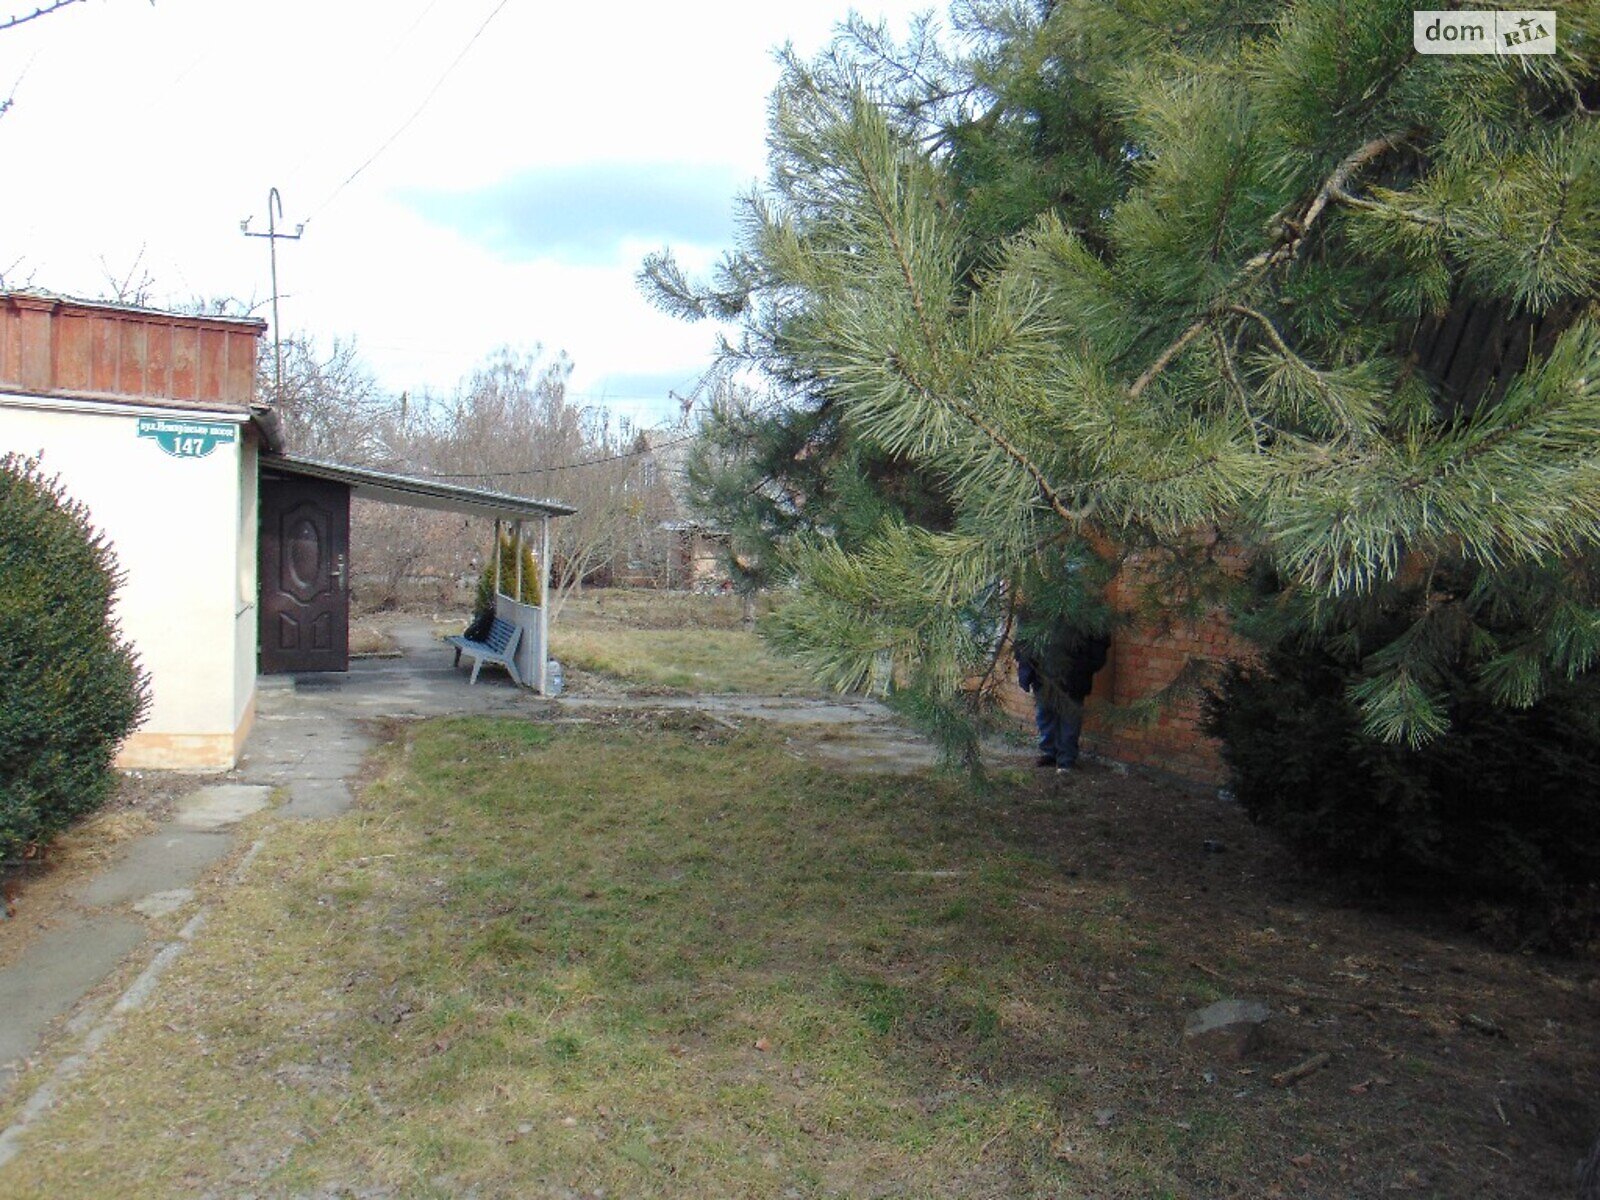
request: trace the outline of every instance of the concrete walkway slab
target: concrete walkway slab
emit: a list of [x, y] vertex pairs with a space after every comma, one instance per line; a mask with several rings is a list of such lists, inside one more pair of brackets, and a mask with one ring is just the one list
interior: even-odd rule
[[179, 911], [196, 899], [195, 889], [185, 887], [151, 893], [138, 902], [132, 905], [133, 910], [143, 916], [154, 918], [166, 916]]
[[266, 807], [270, 799], [271, 787], [266, 785], [229, 783], [204, 787], [183, 797], [177, 802], [174, 823], [181, 829], [197, 831], [215, 831], [228, 828], [254, 813]]
[[128, 843], [110, 866], [84, 884], [73, 900], [88, 908], [104, 908], [133, 903], [152, 893], [193, 884], [207, 868], [226, 854], [232, 843], [231, 835], [224, 831], [200, 831], [184, 829], [169, 821], [162, 829]]
[[0, 973], [0, 1084], [7, 1083], [22, 1061], [34, 1052], [41, 1033], [50, 1022], [72, 1009], [79, 1000], [111, 973], [145, 936], [145, 924], [140, 920], [106, 914], [66, 921], [29, 945], [18, 959]]

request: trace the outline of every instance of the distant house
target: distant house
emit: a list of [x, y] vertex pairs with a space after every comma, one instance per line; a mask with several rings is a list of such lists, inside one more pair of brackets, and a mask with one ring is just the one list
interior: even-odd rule
[[[344, 670], [348, 665], [350, 497], [465, 513], [547, 530], [547, 520], [575, 511], [568, 506], [292, 457], [285, 449], [274, 410], [255, 400], [256, 354], [265, 323], [254, 319], [183, 315], [27, 291], [0, 292], [0, 451], [37, 456], [107, 536], [127, 577], [117, 596], [116, 616], [152, 680], [153, 703], [145, 721], [123, 746], [118, 762], [125, 767], [225, 769], [234, 764], [253, 720], [257, 673]], [[543, 611], [528, 619], [528, 676], [542, 683], [548, 636]]]
[[669, 538], [668, 565], [668, 586], [692, 589], [701, 589], [731, 583], [731, 535], [725, 530], [697, 521], [666, 521], [659, 528]]
[[608, 561], [596, 570], [593, 582], [614, 586], [677, 589], [707, 589], [729, 581], [729, 534], [710, 525], [683, 515], [691, 511], [685, 480], [690, 437], [680, 430], [641, 430], [634, 442], [635, 469], [624, 485], [631, 494], [632, 522]]

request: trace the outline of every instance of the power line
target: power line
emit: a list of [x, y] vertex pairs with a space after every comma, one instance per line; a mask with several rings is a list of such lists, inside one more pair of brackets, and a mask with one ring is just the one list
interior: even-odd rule
[[[369, 71], [384, 66], [393, 60], [412, 33], [417, 29], [441, 0], [429, 0], [407, 28], [396, 38], [383, 58], [370, 66]], [[312, 143], [287, 173], [290, 178], [297, 178], [304, 167], [320, 151], [324, 151], [328, 148]]]
[[406, 132], [428, 106], [451, 74], [459, 65], [510, 0], [500, 0], [462, 49], [441, 74], [416, 108], [399, 127], [362, 162], [306, 219], [307, 224], [328, 207], [337, 196], [369, 167], [401, 136]]
[[[476, 479], [521, 478], [613, 462], [652, 453], [665, 448], [695, 440], [700, 435], [698, 430], [638, 449], [596, 458], [551, 466], [504, 471], [482, 472], [444, 473], [426, 471], [418, 472], [419, 477], [441, 479]], [[750, 409], [751, 415], [769, 411], [785, 402], [785, 396], [774, 396]], [[652, 430], [644, 430], [640, 433], [648, 433]]]
[[422, 472], [422, 477], [440, 479], [483, 479], [525, 477], [613, 462], [652, 453], [665, 448], [693, 440], [698, 434], [687, 434], [638, 449], [596, 458], [551, 466], [505, 471], [448, 473]]

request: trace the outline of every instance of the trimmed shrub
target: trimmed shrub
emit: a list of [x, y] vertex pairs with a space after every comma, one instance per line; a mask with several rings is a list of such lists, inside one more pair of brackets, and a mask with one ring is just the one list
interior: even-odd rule
[[112, 551], [80, 505], [67, 497], [57, 481], [40, 475], [36, 461], [10, 454], [0, 457], [0, 859], [12, 858], [104, 803], [115, 784], [110, 762], [119, 744], [141, 719], [148, 705], [148, 682], [110, 616], [112, 598], [121, 578]]
[[[537, 561], [531, 547], [525, 541], [522, 546], [522, 589], [520, 598], [523, 603], [536, 606], [540, 604], [540, 582]], [[502, 594], [515, 598], [516, 580], [516, 547], [510, 535], [502, 534], [499, 545]], [[474, 614], [481, 614], [494, 608], [494, 563], [492, 559], [485, 564], [480, 574], [475, 595]]]
[[1537, 704], [1522, 710], [1492, 704], [1480, 690], [1459, 679], [1449, 694], [1450, 731], [1419, 748], [1381, 742], [1361, 733], [1358, 715], [1346, 698], [1353, 670], [1326, 650], [1279, 647], [1267, 653], [1256, 668], [1233, 666], [1208, 704], [1206, 731], [1220, 740], [1236, 793], [1251, 819], [1278, 832], [1302, 861], [1355, 884], [1374, 897], [1423, 897], [1471, 907], [1479, 924], [1493, 924], [1489, 932], [1547, 948], [1574, 950], [1600, 934], [1600, 677], [1593, 672], [1557, 686]]

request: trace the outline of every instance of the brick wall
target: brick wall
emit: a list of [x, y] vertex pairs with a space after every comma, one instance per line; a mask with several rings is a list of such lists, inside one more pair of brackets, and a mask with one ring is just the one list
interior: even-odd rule
[[[1173, 622], [1158, 628], [1138, 621], [1120, 627], [1113, 638], [1106, 665], [1098, 672], [1086, 707], [1083, 746], [1089, 752], [1127, 763], [1153, 767], [1202, 783], [1221, 782], [1225, 772], [1216, 743], [1199, 732], [1199, 699], [1180, 699], [1164, 707], [1154, 721], [1145, 725], [1116, 714], [1112, 706], [1124, 708], [1168, 688], [1191, 660], [1217, 664], [1250, 656], [1250, 646], [1231, 631], [1224, 613], [1218, 611], [1196, 622]], [[1014, 666], [1001, 698], [1006, 710], [1032, 725], [1032, 697], [1016, 688]], [[1131, 606], [1129, 591], [1138, 571], [1138, 561], [1131, 558], [1109, 593], [1113, 606], [1128, 612]]]

